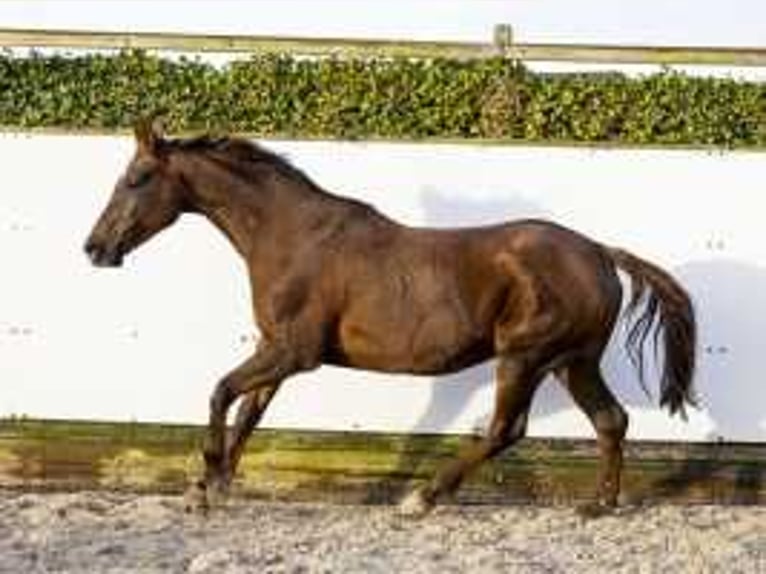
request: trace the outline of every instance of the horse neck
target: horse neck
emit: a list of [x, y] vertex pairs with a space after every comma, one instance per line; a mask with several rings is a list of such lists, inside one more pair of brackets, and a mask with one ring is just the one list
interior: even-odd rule
[[207, 217], [229, 240], [250, 266], [276, 262], [283, 264], [296, 251], [295, 242], [304, 243], [311, 240], [311, 234], [317, 231], [324, 223], [336, 220], [343, 208], [345, 201], [321, 190], [306, 181], [296, 181], [276, 171], [259, 175], [257, 184], [242, 175], [228, 170], [202, 157], [187, 158], [181, 168], [189, 193], [190, 209]]

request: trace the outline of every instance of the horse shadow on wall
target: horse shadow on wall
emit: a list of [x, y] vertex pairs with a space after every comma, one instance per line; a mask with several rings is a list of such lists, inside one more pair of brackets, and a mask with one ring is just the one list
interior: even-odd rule
[[766, 480], [766, 461], [763, 456], [746, 457], [733, 463], [719, 457], [716, 451], [717, 444], [751, 439], [756, 435], [762, 443], [766, 434], [766, 386], [763, 375], [764, 334], [766, 330], [766, 268], [722, 258], [687, 263], [673, 271], [692, 294], [696, 308], [699, 328], [698, 359], [695, 383], [701, 406], [711, 418], [712, 427], [706, 439], [713, 442], [704, 457], [688, 458], [677, 470], [654, 485], [658, 495], [669, 499], [683, 493], [691, 483], [729, 473], [734, 487], [723, 493], [721, 502], [756, 503], [763, 501], [763, 491]]
[[[766, 421], [766, 385], [759, 384], [761, 364], [758, 346], [766, 325], [766, 269], [725, 260], [712, 260], [691, 263], [671, 271], [689, 290], [694, 300], [699, 322], [699, 350], [696, 383], [701, 405], [711, 418], [712, 430], [707, 438], [712, 441], [753, 435]], [[514, 194], [502, 199], [443, 192], [430, 188], [424, 188], [421, 197], [426, 226], [459, 226], [482, 225], [526, 218], [555, 219], [540, 205]], [[494, 361], [458, 373], [441, 377], [432, 387], [427, 406], [411, 429], [416, 433], [441, 433], [457, 421], [471, 402], [491, 397], [494, 390]], [[607, 383], [623, 405], [645, 409], [657, 409], [657, 380], [647, 381], [652, 397], [647, 397], [638, 384], [637, 377], [623, 349], [625, 323], [620, 321], [602, 361], [602, 366]], [[671, 498], [727, 469], [725, 461], [699, 458], [684, 460], [677, 470], [664, 475], [650, 490], [662, 497]], [[535, 395], [531, 418], [543, 417], [576, 408], [568, 395], [555, 381], [546, 380]], [[757, 495], [766, 477], [766, 469], [762, 463], [756, 462], [736, 466], [734, 498], [746, 501]], [[417, 438], [413, 437], [403, 447], [396, 474], [402, 476], [414, 475], [427, 456], [417, 448]], [[535, 498], [532, 491], [524, 492], [524, 485], [534, 485], [530, 475], [514, 486], [516, 494], [525, 499]], [[485, 430], [490, 414], [488, 401], [486, 413], [472, 422], [472, 430], [477, 433]], [[402, 495], [405, 484], [388, 485], [383, 496], [390, 499]], [[503, 456], [514, 460], [513, 448]], [[382, 493], [378, 491], [372, 498], [379, 498]]]
[[[420, 192], [425, 225], [437, 227], [477, 226], [528, 218], [546, 218], [551, 216], [541, 206], [518, 195], [510, 195], [504, 198], [486, 197], [476, 194], [472, 199], [470, 194], [448, 193], [427, 186]], [[461, 414], [467, 405], [479, 395], [490, 394], [494, 391], [494, 362], [490, 361], [461, 372], [440, 377], [431, 387], [431, 394], [426, 408], [414, 425], [413, 432], [438, 432], [450, 426]], [[472, 422], [472, 431], [481, 432], [486, 426], [490, 412]], [[534, 402], [550, 402], [551, 397], [545, 398], [538, 396]]]
[[[418, 470], [430, 455], [418, 447], [418, 435], [440, 433], [454, 424], [473, 400], [481, 400], [494, 391], [494, 361], [489, 361], [454, 374], [441, 376], [430, 387], [431, 394], [425, 409], [411, 428], [413, 435], [408, 435], [404, 443], [394, 476], [418, 476]], [[434, 188], [424, 187], [420, 194], [424, 225], [436, 227], [465, 227], [498, 223], [514, 219], [550, 217], [542, 207], [517, 195], [510, 195], [506, 198], [473, 196], [463, 193], [447, 193]], [[369, 492], [369, 501], [390, 500], [401, 497], [407, 487], [406, 482], [394, 480], [377, 485]], [[520, 466], [514, 477], [514, 495], [521, 500], [528, 499], [533, 496], [534, 477]], [[489, 412], [471, 422], [472, 434], [480, 434], [486, 426]], [[539, 391], [535, 402], [550, 402], [551, 397], [542, 398]], [[513, 457], [513, 448], [504, 457]], [[466, 489], [461, 489], [461, 495], [465, 495]]]

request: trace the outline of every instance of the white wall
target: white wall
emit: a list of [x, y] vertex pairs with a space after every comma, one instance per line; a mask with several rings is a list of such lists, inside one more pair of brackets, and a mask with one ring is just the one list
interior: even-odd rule
[[[686, 424], [670, 419], [644, 397], [618, 343], [610, 349], [603, 364], [612, 387], [632, 413], [631, 437], [692, 440], [711, 438], [766, 441], [766, 390], [762, 368], [762, 335], [766, 330], [766, 230], [763, 224], [765, 153], [564, 149], [546, 147], [290, 142], [269, 142], [326, 188], [367, 200], [389, 215], [412, 224], [457, 225], [497, 221], [532, 215], [552, 218], [604, 242], [625, 247], [672, 270], [691, 291], [697, 303], [701, 332], [697, 384], [705, 407]], [[245, 357], [252, 345], [249, 297], [242, 264], [221, 236], [202, 219], [184, 219], [131, 256], [120, 270], [93, 270], [80, 247], [133, 149], [129, 138], [0, 135], [1, 172], [0, 203], [0, 414], [91, 419], [204, 422], [209, 394], [217, 378]], [[392, 376], [327, 368], [289, 381], [276, 398], [264, 424], [271, 427], [435, 431], [467, 431], [485, 423], [491, 403], [491, 371], [486, 366], [441, 379]], [[548, 382], [537, 396], [531, 430], [535, 436], [592, 436], [588, 424], [554, 382]]]

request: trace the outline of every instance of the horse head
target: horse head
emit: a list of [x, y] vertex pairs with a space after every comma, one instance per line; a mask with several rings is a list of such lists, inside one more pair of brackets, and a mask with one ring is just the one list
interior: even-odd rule
[[184, 203], [184, 189], [182, 177], [173, 170], [168, 159], [168, 151], [158, 122], [142, 121], [135, 125], [136, 151], [128, 166], [117, 182], [107, 205], [99, 217], [85, 244], [85, 251], [94, 265], [109, 267], [120, 266], [125, 255], [174, 222], [183, 211]]

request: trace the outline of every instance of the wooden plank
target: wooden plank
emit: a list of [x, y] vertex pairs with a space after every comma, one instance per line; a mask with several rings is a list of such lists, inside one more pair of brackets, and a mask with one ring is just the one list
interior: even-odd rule
[[390, 57], [480, 59], [500, 55], [499, 49], [491, 44], [459, 42], [441, 42], [330, 38], [259, 36], [201, 35], [150, 32], [140, 33], [35, 30], [31, 29], [0, 29], [0, 46], [94, 49], [133, 49], [193, 52], [250, 53], [286, 53], [319, 56], [341, 55], [345, 57]]
[[[11, 488], [73, 489], [100, 488], [179, 493], [200, 473], [201, 463], [199, 453], [203, 429], [193, 426], [0, 419], [0, 486]], [[394, 502], [414, 483], [430, 477], [436, 468], [448, 460], [469, 437], [263, 430], [256, 432], [242, 461], [236, 488], [241, 495], [296, 500], [322, 500], [371, 503]], [[643, 442], [629, 444], [626, 453], [625, 498], [630, 501], [660, 500], [686, 502], [766, 503], [766, 444], [703, 444]], [[596, 473], [596, 449], [592, 441], [528, 439], [493, 463], [483, 466], [459, 493], [458, 500], [465, 503], [569, 503], [587, 498], [592, 490]]]
[[494, 42], [462, 42], [333, 38], [217, 35], [202, 35], [147, 32], [138, 33], [68, 30], [0, 29], [0, 46], [11, 47], [90, 49], [134, 49], [194, 52], [267, 53], [283, 53], [318, 56], [375, 57], [444, 58], [470, 60], [501, 56], [524, 61], [557, 61], [636, 64], [673, 64], [739, 66], [766, 66], [766, 48], [760, 47], [633, 46], [593, 44], [513, 43], [507, 26], [498, 25]]
[[766, 66], [766, 49], [758, 48], [659, 46], [652, 46], [564, 44], [517, 44], [507, 48], [506, 57], [523, 61], [550, 61], [629, 64], [731, 66]]

